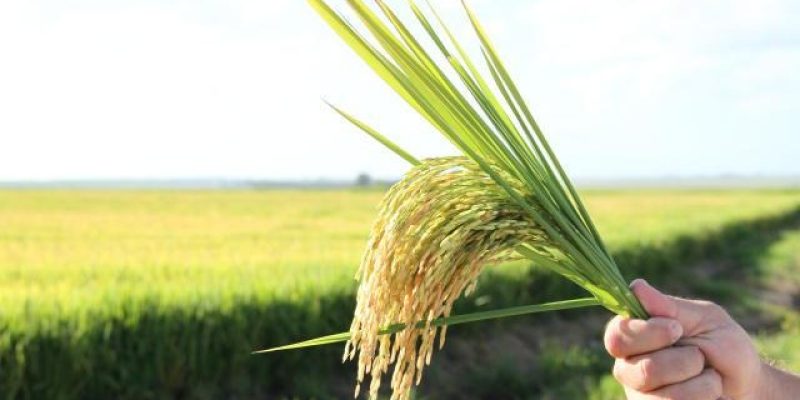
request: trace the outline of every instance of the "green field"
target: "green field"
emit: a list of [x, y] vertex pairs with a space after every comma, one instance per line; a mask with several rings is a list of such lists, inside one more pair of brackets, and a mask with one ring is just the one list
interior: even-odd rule
[[[0, 398], [216, 398], [221, 396], [266, 397], [296, 394], [303, 398], [332, 396], [326, 374], [341, 376], [337, 348], [266, 357], [248, 356], [248, 350], [346, 328], [352, 307], [353, 275], [382, 191], [375, 190], [153, 191], [59, 190], [0, 190]], [[627, 277], [642, 274], [655, 281], [666, 278], [683, 263], [700, 261], [720, 253], [736, 255], [737, 240], [758, 242], [762, 234], [796, 224], [800, 207], [800, 191], [641, 191], [590, 191], [584, 194], [587, 205]], [[577, 294], [574, 289], [522, 264], [494, 267], [475, 296], [482, 297], [481, 307], [464, 301], [463, 309], [501, 306]], [[762, 276], [796, 275], [775, 266], [763, 268]], [[775, 260], [796, 249], [796, 241], [776, 250]], [[726, 288], [705, 287], [710, 295]]]

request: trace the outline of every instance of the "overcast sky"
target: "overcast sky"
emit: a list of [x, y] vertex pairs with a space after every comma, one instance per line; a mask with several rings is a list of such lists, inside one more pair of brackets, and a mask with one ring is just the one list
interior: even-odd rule
[[[452, 149], [376, 78], [304, 3], [298, 0], [140, 1], [81, 0], [3, 0], [0, 4], [0, 180], [219, 177], [277, 179], [349, 179], [364, 171], [378, 177], [398, 177], [407, 165], [328, 110], [320, 99], [332, 101], [380, 129], [418, 157], [452, 153]], [[580, 178], [603, 178], [741, 174], [800, 175], [800, 2], [790, 0], [728, 1], [476, 1], [472, 2], [570, 174]], [[460, 34], [468, 35], [467, 24], [455, 1], [434, 1]]]

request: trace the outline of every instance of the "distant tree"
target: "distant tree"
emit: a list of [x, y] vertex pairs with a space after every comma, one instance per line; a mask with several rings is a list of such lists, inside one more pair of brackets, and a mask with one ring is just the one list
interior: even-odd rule
[[360, 187], [366, 187], [372, 185], [372, 179], [370, 175], [365, 173], [362, 173], [357, 176], [355, 184]]

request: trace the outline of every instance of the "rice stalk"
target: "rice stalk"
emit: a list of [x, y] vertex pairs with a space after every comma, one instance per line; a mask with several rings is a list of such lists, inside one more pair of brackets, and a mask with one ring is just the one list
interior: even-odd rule
[[[394, 364], [391, 382], [393, 400], [407, 400], [411, 386], [421, 380], [423, 368], [429, 363], [437, 336], [442, 347], [454, 300], [473, 291], [483, 267], [510, 257], [524, 257], [571, 280], [593, 295], [594, 301], [528, 308], [529, 312], [598, 304], [618, 314], [643, 318], [647, 316], [638, 300], [633, 296], [592, 221], [589, 214], [476, 16], [462, 1], [466, 14], [477, 36], [485, 67], [491, 79], [485, 77], [433, 8], [426, 13], [410, 0], [409, 8], [434, 49], [430, 52], [393, 10], [382, 1], [376, 0], [377, 12], [360, 0], [345, 1], [362, 25], [359, 29], [322, 0], [308, 0], [315, 10], [385, 83], [462, 152], [461, 156], [435, 158], [421, 161], [363, 122], [335, 107], [338, 113], [414, 166], [403, 178], [389, 190], [382, 202], [357, 277], [360, 281], [356, 309], [349, 333], [342, 333], [265, 351], [271, 351], [346, 341], [344, 359], [358, 359], [356, 397], [366, 375], [371, 375], [369, 398], [376, 399], [383, 374]], [[498, 309], [497, 317], [512, 315]]]

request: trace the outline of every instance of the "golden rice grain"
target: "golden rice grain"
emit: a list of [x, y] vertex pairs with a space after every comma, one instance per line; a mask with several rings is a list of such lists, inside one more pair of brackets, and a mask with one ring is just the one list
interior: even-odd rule
[[[412, 384], [420, 382], [424, 366], [429, 364], [437, 331], [437, 327], [413, 328], [415, 323], [449, 315], [454, 301], [463, 293], [468, 295], [474, 290], [478, 276], [485, 265], [508, 258], [516, 246], [522, 242], [543, 246], [552, 246], [546, 235], [523, 209], [476, 164], [464, 157], [445, 157], [425, 160], [390, 189], [381, 204], [357, 277], [360, 281], [354, 318], [350, 330], [352, 336], [346, 345], [344, 359], [353, 359], [358, 352], [357, 396], [365, 375], [371, 375], [369, 397], [376, 398], [383, 374], [394, 364], [394, 369], [391, 382], [392, 400], [403, 400], [408, 398]], [[411, 327], [390, 335], [377, 335], [380, 329], [397, 322]], [[520, 193], [531, 199], [521, 182], [498, 169], [499, 173]], [[446, 326], [439, 329], [440, 348], [444, 343]]]

